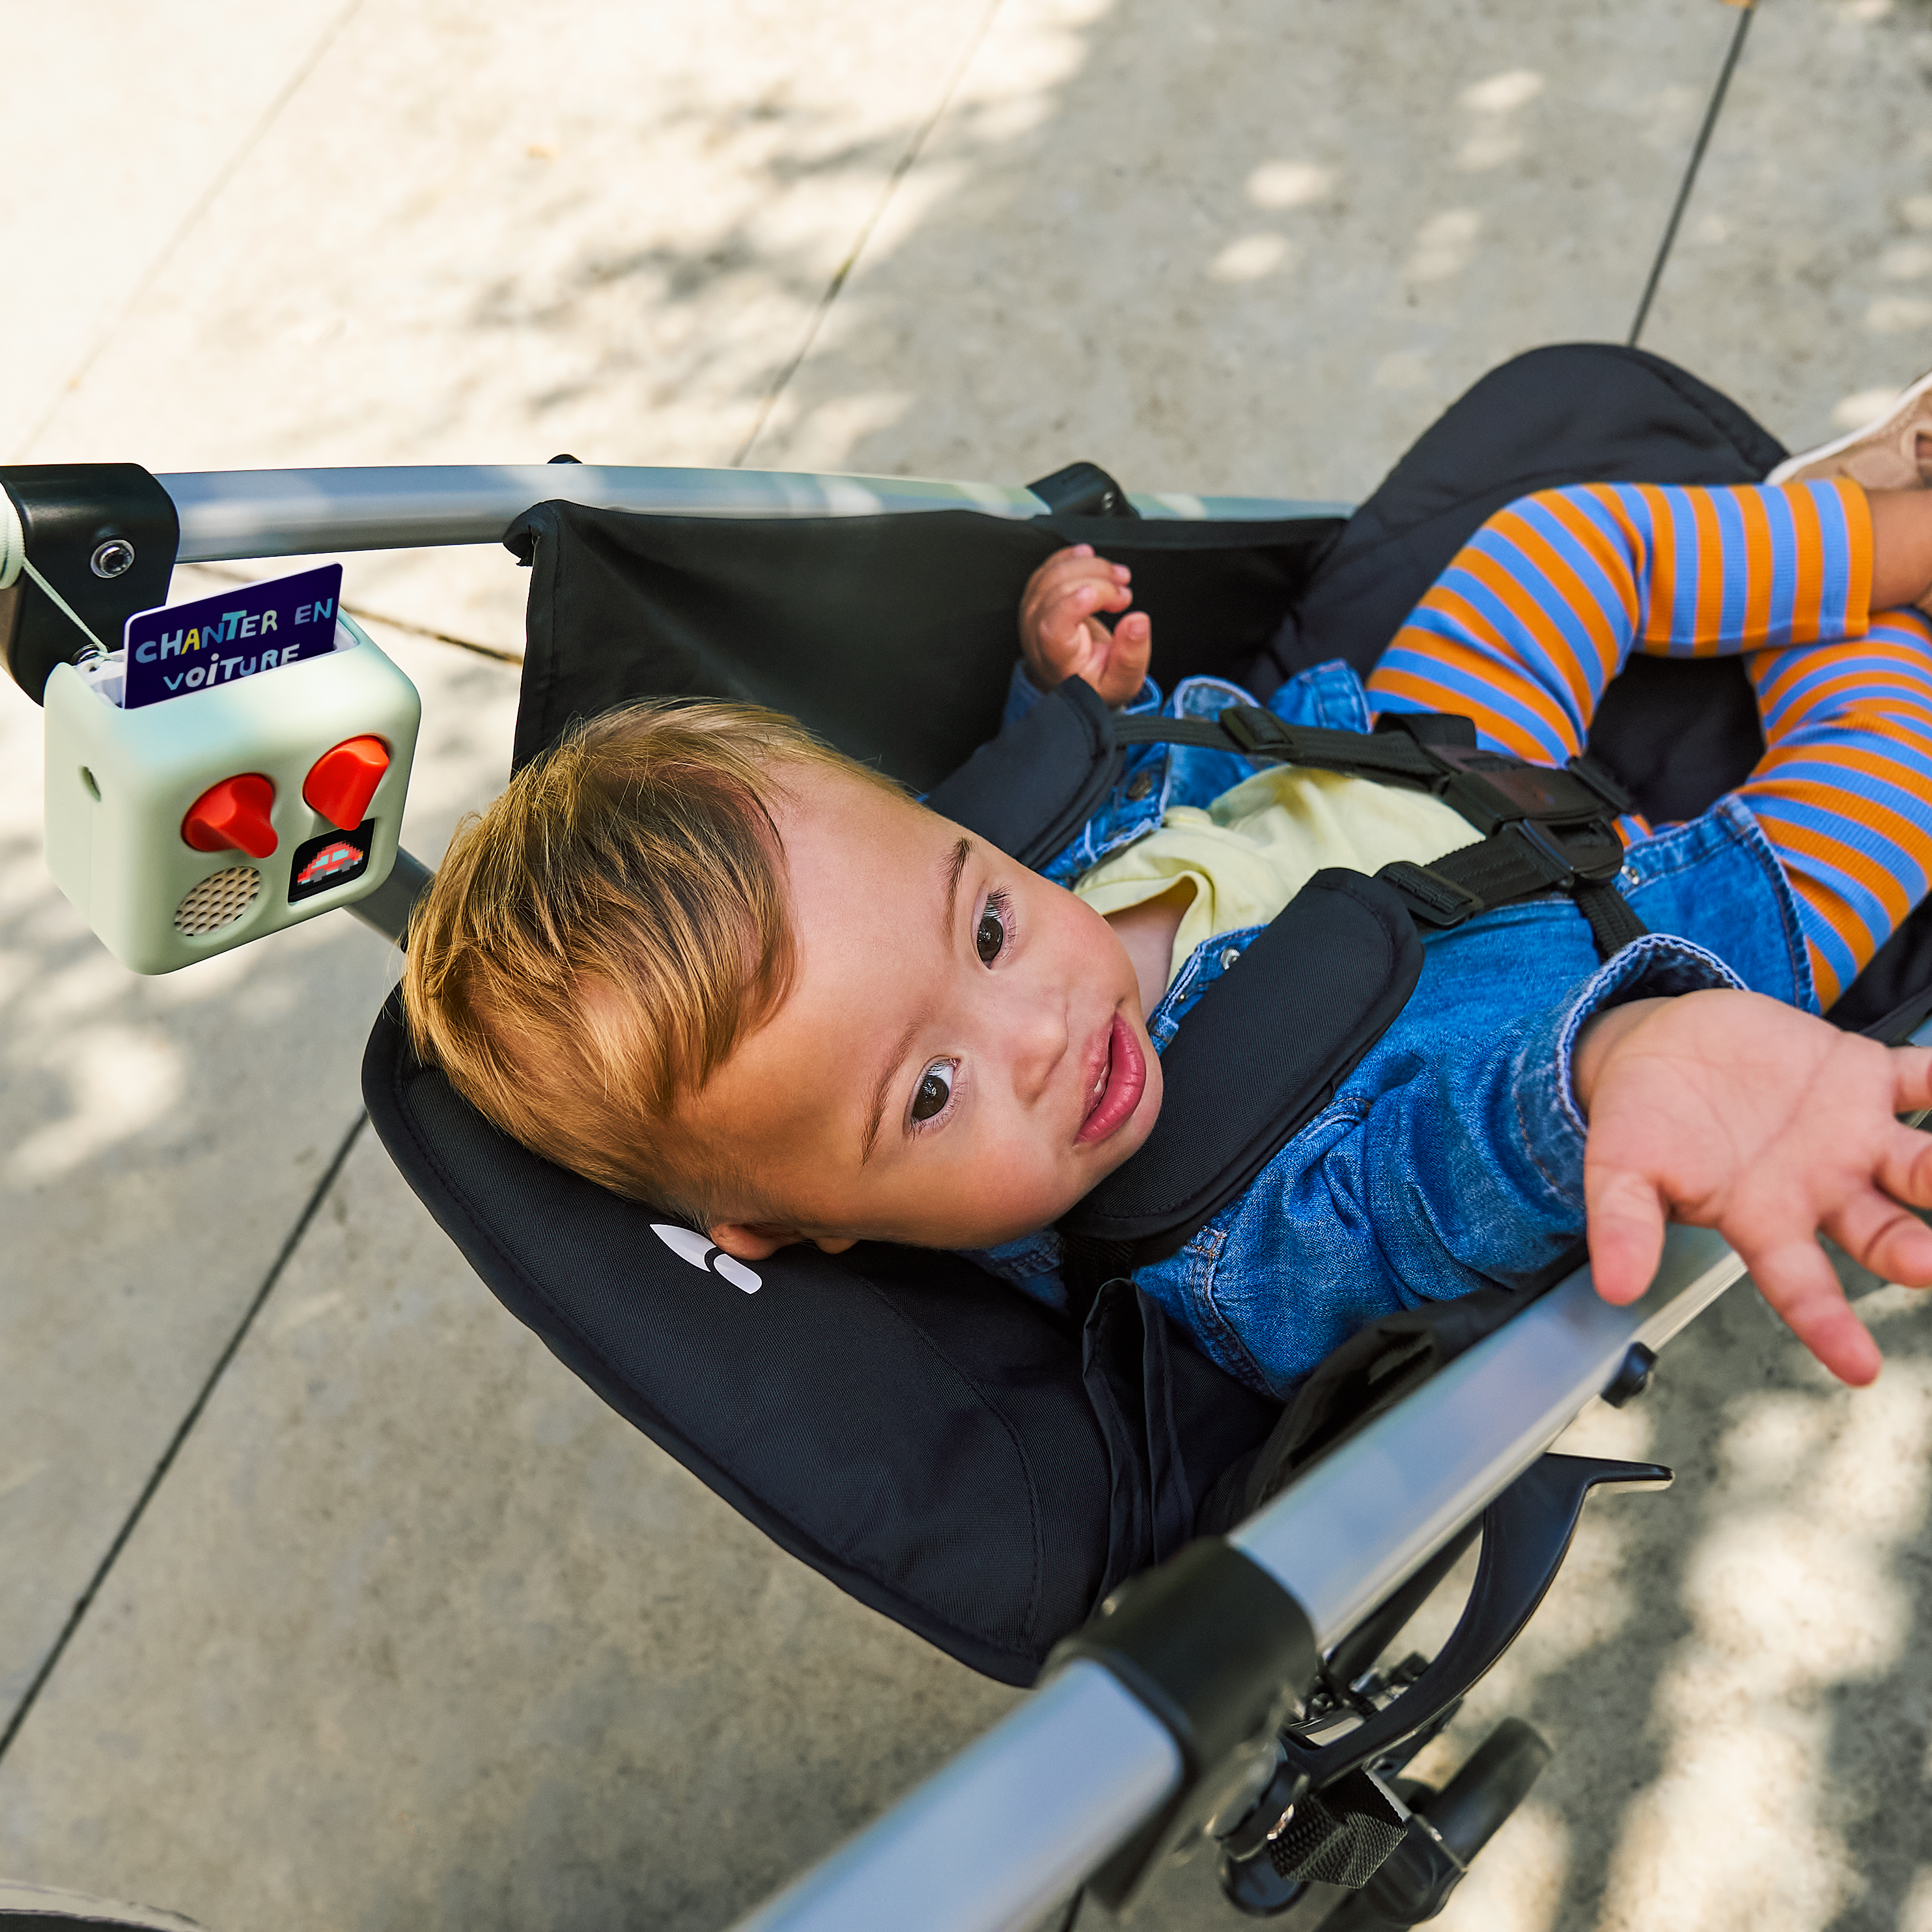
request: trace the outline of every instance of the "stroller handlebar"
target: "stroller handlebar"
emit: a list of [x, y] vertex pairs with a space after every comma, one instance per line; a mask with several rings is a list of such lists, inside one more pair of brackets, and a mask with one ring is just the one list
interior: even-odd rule
[[[560, 499], [592, 507], [636, 512], [731, 516], [853, 516], [958, 508], [1021, 520], [1046, 514], [1047, 506], [1025, 487], [904, 478], [742, 470], [614, 466], [562, 462], [532, 465], [369, 467], [170, 473], [158, 477], [179, 514], [179, 562], [497, 542], [514, 519], [539, 502]], [[1130, 499], [1142, 516], [1160, 520], [1260, 520], [1345, 514], [1348, 506], [1322, 502], [1156, 493]]]
[[1030, 1927], [1055, 1900], [1065, 1899], [1172, 1791], [1181, 1774], [1180, 1753], [1167, 1730], [1102, 1665], [1082, 1659], [1058, 1672], [1006, 1718], [860, 1834], [735, 1929], [740, 1932], [956, 1932]]

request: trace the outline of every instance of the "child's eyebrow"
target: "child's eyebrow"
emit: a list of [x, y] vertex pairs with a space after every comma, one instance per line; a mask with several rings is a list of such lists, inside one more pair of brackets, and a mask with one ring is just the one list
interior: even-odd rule
[[963, 836], [957, 841], [950, 853], [944, 873], [945, 886], [941, 917], [941, 938], [949, 944], [952, 935], [957, 892], [965, 867], [971, 856], [971, 841]]
[[868, 1162], [874, 1148], [882, 1124], [885, 1105], [890, 1090], [925, 1022], [925, 1015], [916, 1016], [905, 1030], [893, 1049], [875, 1085], [871, 1100], [867, 1124], [862, 1144], [860, 1166]]
[[[926, 1020], [922, 1014], [908, 1025], [886, 1061], [871, 1096], [866, 1126], [862, 1140], [860, 1165], [867, 1164], [874, 1149], [882, 1124], [885, 1105], [892, 1086]], [[971, 841], [963, 836], [956, 842], [948, 854], [942, 874], [944, 884], [940, 929], [943, 942], [950, 946], [953, 934], [958, 889], [972, 852]]]

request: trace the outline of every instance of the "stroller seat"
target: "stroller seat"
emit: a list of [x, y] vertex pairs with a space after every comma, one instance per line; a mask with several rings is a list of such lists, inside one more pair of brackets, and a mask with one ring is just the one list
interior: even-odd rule
[[[794, 1247], [748, 1270], [652, 1214], [541, 1160], [490, 1128], [412, 1054], [394, 999], [370, 1040], [364, 1084], [373, 1124], [411, 1184], [497, 1296], [598, 1393], [777, 1541], [864, 1601], [992, 1677], [1030, 1683], [1052, 1647], [1119, 1582], [1180, 1548], [1228, 1498], [1280, 1412], [1207, 1363], [1143, 1295], [1116, 1282], [1080, 1328], [953, 1256], [866, 1244], [838, 1258]], [[1736, 406], [1661, 359], [1636, 351], [1583, 346], [1534, 352], [1489, 376], [1433, 428], [1352, 519], [1168, 524], [1092, 512], [1120, 499], [1089, 465], [1034, 486], [1058, 510], [1032, 524], [947, 511], [914, 516], [770, 520], [635, 516], [550, 502], [524, 517], [506, 539], [532, 572], [516, 762], [534, 758], [576, 718], [643, 695], [714, 695], [770, 704], [922, 790], [934, 785], [994, 730], [1016, 646], [1013, 610], [1030, 570], [1063, 544], [1087, 541], [1132, 567], [1138, 603], [1154, 614], [1157, 679], [1208, 672], [1266, 690], [1306, 665], [1340, 656], [1366, 671], [1428, 584], [1490, 512], [1527, 490], [1579, 479], [1736, 483], [1756, 480], [1784, 452]], [[1590, 746], [1658, 819], [1690, 816], [1744, 776], [1762, 746], [1750, 692], [1734, 662], [1640, 660], [1611, 689]], [[1932, 983], [1932, 931], [1916, 918], [1892, 940], [1834, 1016], [1862, 1024]], [[1354, 1362], [1316, 1382], [1300, 1432], [1310, 1452], [1348, 1424], [1363, 1381]]]

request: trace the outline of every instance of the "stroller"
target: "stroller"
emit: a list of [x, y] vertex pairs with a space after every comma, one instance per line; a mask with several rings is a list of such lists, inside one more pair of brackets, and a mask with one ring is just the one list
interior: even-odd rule
[[[1336, 1928], [1410, 1925], [1432, 1916], [1541, 1768], [1547, 1749], [1527, 1726], [1505, 1723], [1441, 1792], [1403, 1774], [1535, 1610], [1593, 1486], [1668, 1482], [1666, 1470], [1542, 1453], [1585, 1401], [1637, 1394], [1659, 1348], [1742, 1271], [1714, 1238], [1678, 1229], [1647, 1301], [1613, 1311], [1574, 1269], [1540, 1294], [1396, 1317], [1354, 1338], [1318, 1370], [1285, 1414], [1195, 1354], [1128, 1277], [1108, 1282], [1077, 1324], [950, 1256], [867, 1244], [841, 1257], [785, 1250], [746, 1283], [710, 1245], [505, 1141], [412, 1056], [393, 999], [372, 1032], [363, 1074], [371, 1121], [408, 1180], [494, 1293], [590, 1386], [786, 1550], [976, 1670], [1040, 1690], [946, 1772], [751, 1923], [775, 1926], [1025, 1925], [1084, 1894], [1123, 1906], [1162, 1858], [1211, 1839], [1236, 1907]], [[526, 762], [578, 718], [641, 694], [719, 695], [770, 704], [922, 790], [938, 784], [997, 727], [1020, 585], [1053, 550], [1086, 540], [1133, 568], [1138, 602], [1156, 616], [1156, 677], [1215, 674], [1257, 689], [1336, 656], [1366, 670], [1430, 580], [1490, 512], [1530, 490], [1573, 481], [1753, 482], [1784, 453], [1735, 406], [1653, 356], [1588, 346], [1535, 352], [1490, 376], [1444, 417], [1361, 508], [1137, 498], [1083, 464], [1018, 491], [867, 481], [577, 470], [153, 478], [124, 468], [1, 472], [39, 580], [0, 592], [0, 644], [30, 695], [74, 652], [73, 622], [104, 636], [162, 596], [174, 561], [503, 538], [532, 572], [515, 760]], [[1655, 820], [1689, 817], [1744, 776], [1760, 748], [1754, 700], [1733, 662], [1634, 662], [1602, 705], [1590, 746]], [[1874, 962], [1832, 1017], [1898, 1039], [1932, 1009], [1932, 928], [1920, 910]], [[1479, 1534], [1478, 1578], [1457, 1629], [1436, 1657], [1377, 1666], [1405, 1622]], [[426, 873], [404, 856], [353, 910], [400, 940]], [[113, 577], [90, 565], [117, 542], [131, 561]]]

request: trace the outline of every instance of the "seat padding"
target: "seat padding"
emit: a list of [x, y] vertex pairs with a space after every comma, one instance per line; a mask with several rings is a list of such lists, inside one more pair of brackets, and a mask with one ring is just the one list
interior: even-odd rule
[[674, 1250], [652, 1231], [656, 1216], [544, 1160], [496, 1132], [413, 1056], [394, 998], [370, 1036], [363, 1075], [373, 1124], [410, 1184], [494, 1294], [600, 1396], [776, 1541], [856, 1597], [988, 1676], [1028, 1684], [1050, 1648], [1115, 1585], [1188, 1540], [1200, 1501], [1224, 1466], [1264, 1438], [1280, 1412], [1214, 1370], [1138, 1294], [1111, 1296], [1086, 1334], [956, 1256], [868, 1244], [836, 1258], [796, 1246], [756, 1264], [754, 1293]]

